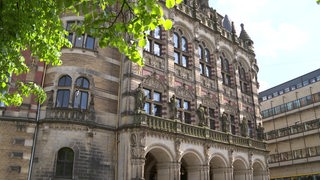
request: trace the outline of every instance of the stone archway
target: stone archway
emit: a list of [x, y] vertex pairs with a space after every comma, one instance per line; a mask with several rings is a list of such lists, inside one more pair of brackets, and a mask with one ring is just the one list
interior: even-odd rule
[[250, 180], [250, 172], [249, 172], [247, 167], [245, 163], [242, 159], [238, 159], [233, 162], [233, 179], [236, 180]]
[[266, 180], [267, 178], [267, 172], [261, 163], [257, 161], [258, 162], [254, 162], [253, 165], [253, 180]]
[[181, 162], [180, 171], [180, 180], [195, 180], [195, 179], [199, 180], [203, 179], [203, 175], [201, 174], [202, 170], [203, 167], [200, 159], [198, 155], [194, 153], [190, 152], [185, 154], [184, 154], [180, 162]]
[[210, 167], [209, 176], [209, 180], [215, 180], [230, 179], [230, 168], [227, 167], [227, 164], [223, 157], [218, 156], [214, 156], [210, 161]]
[[168, 180], [172, 179], [173, 176], [174, 178], [174, 174], [172, 171], [172, 158], [168, 152], [167, 152], [163, 149], [159, 147], [157, 147], [152, 149], [146, 154], [145, 158], [144, 177], [145, 180]]

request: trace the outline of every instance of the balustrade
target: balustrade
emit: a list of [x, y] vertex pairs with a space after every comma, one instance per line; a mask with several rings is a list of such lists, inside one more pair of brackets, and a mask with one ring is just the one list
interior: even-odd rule
[[246, 137], [236, 136], [231, 134], [218, 131], [209, 129], [208, 127], [202, 127], [194, 125], [184, 123], [179, 120], [171, 120], [145, 114], [135, 115], [134, 122], [134, 126], [145, 126], [151, 129], [155, 130], [159, 130], [169, 132], [180, 133], [186, 136], [196, 137], [203, 139], [207, 139], [224, 143], [233, 144], [241, 146], [249, 146], [260, 149], [266, 149], [266, 146], [264, 142], [256, 140]]

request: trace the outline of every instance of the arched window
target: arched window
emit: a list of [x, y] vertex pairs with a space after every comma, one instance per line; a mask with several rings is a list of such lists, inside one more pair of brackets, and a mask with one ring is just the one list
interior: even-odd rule
[[188, 49], [188, 42], [186, 38], [180, 33], [175, 32], [173, 36], [174, 42], [174, 56], [175, 64], [178, 64], [184, 67], [188, 67], [189, 54]]
[[156, 27], [155, 30], [147, 32], [148, 36], [147, 41], [147, 43], [144, 49], [149, 52], [155, 55], [160, 56], [161, 56], [162, 52], [161, 51], [163, 43], [162, 38], [162, 29], [160, 27]]
[[200, 74], [207, 77], [211, 77], [211, 73], [212, 65], [210, 59], [210, 53], [208, 49], [203, 47], [202, 45], [199, 45], [199, 58], [200, 70]]
[[227, 59], [224, 55], [223, 53], [220, 57], [221, 63], [221, 72], [223, 83], [224, 84], [230, 86], [231, 86], [231, 74], [229, 65], [229, 61]]
[[72, 82], [71, 76], [65, 75], [61, 77], [58, 82], [58, 88], [56, 100], [56, 107], [68, 108], [70, 95], [70, 90]]
[[73, 175], [74, 154], [73, 150], [65, 147], [65, 148], [60, 149], [58, 152], [57, 160], [56, 165], [56, 177], [65, 178], [71, 179]]
[[89, 92], [88, 93], [89, 87], [90, 85], [88, 80], [87, 79], [83, 77], [79, 77], [76, 81], [75, 83], [76, 89], [74, 93], [74, 97], [73, 106], [75, 108], [83, 109], [87, 109], [88, 100]]
[[250, 91], [248, 85], [249, 87], [249, 80], [247, 76], [246, 77], [246, 72], [241, 63], [238, 69], [240, 84], [240, 88], [242, 93], [249, 93]]

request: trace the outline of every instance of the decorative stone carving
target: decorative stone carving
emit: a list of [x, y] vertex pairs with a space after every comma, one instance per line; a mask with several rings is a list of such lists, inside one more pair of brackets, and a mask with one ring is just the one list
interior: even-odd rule
[[240, 123], [241, 129], [241, 135], [245, 137], [249, 136], [248, 135], [248, 123], [246, 118], [244, 117], [242, 120], [241, 125]]
[[257, 136], [258, 140], [264, 140], [264, 129], [261, 125], [261, 124], [260, 122], [257, 128]]
[[154, 88], [155, 89], [162, 91], [164, 91], [165, 87], [165, 84], [163, 80], [161, 80], [158, 78], [156, 73], [155, 72], [145, 78], [143, 81], [143, 84], [146, 85], [147, 85]]
[[177, 160], [178, 162], [179, 158], [180, 160], [181, 154], [182, 153], [180, 149], [181, 144], [181, 140], [180, 139], [176, 139], [175, 142], [175, 149]]
[[183, 85], [177, 88], [175, 92], [176, 92], [176, 94], [178, 97], [182, 97], [188, 99], [194, 99], [194, 94], [192, 90], [187, 88], [187, 86], [188, 85], [184, 84]]
[[196, 112], [199, 119], [199, 126], [207, 126], [208, 122], [207, 124], [207, 115], [205, 111], [205, 109], [202, 105], [201, 103], [199, 106], [199, 107]]
[[144, 106], [146, 98], [144, 91], [141, 84], [140, 83], [137, 89], [136, 89], [134, 94], [135, 98], [135, 109], [137, 113], [140, 113], [144, 111]]
[[230, 119], [229, 121], [228, 117], [226, 113], [223, 113], [221, 117], [222, 127], [222, 131], [225, 132], [230, 132]]
[[177, 103], [175, 95], [171, 95], [173, 96], [170, 98], [169, 107], [170, 109], [170, 113], [169, 118], [171, 119], [175, 119], [177, 115]]

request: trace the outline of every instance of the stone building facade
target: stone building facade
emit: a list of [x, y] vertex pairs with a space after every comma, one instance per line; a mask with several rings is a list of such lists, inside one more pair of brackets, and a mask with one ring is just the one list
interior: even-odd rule
[[[141, 67], [133, 63], [115, 49], [98, 47], [98, 40], [85, 33], [81, 38], [70, 32], [69, 38], [74, 48], [62, 50], [62, 66], [54, 67], [31, 63], [32, 71], [25, 80], [37, 80], [42, 84], [48, 96], [47, 102], [38, 106], [30, 96], [20, 108], [3, 107], [1, 119], [1, 147], [6, 147], [1, 152], [6, 161], [0, 165], [0, 179], [26, 179], [26, 177], [37, 180], [52, 179], [58, 180], [71, 179], [114, 179], [121, 180], [134, 179], [211, 180], [215, 179], [238, 180], [269, 180], [266, 145], [262, 138], [258, 124], [261, 120], [257, 90], [259, 85], [257, 79], [258, 68], [253, 49], [253, 43], [242, 25], [239, 37], [227, 16], [222, 16], [208, 6], [208, 2], [195, 2], [187, 1], [172, 9], [164, 9], [165, 16], [175, 21], [171, 31], [165, 31], [160, 27], [149, 33], [147, 46], [142, 50], [145, 66]], [[62, 16], [67, 31], [72, 23], [80, 22], [83, 18], [76, 16]], [[20, 156], [10, 155], [18, 151]]]
[[275, 179], [279, 180], [286, 179], [307, 179], [316, 180], [320, 179], [320, 148], [319, 144], [320, 140], [319, 134], [320, 120], [319, 121], [320, 110], [319, 106], [320, 102], [320, 69], [316, 70], [281, 84], [270, 89], [264, 91], [259, 94], [261, 105], [261, 111], [263, 119], [263, 126], [265, 129], [265, 134], [268, 145], [268, 149], [270, 153], [269, 163], [271, 179]]

